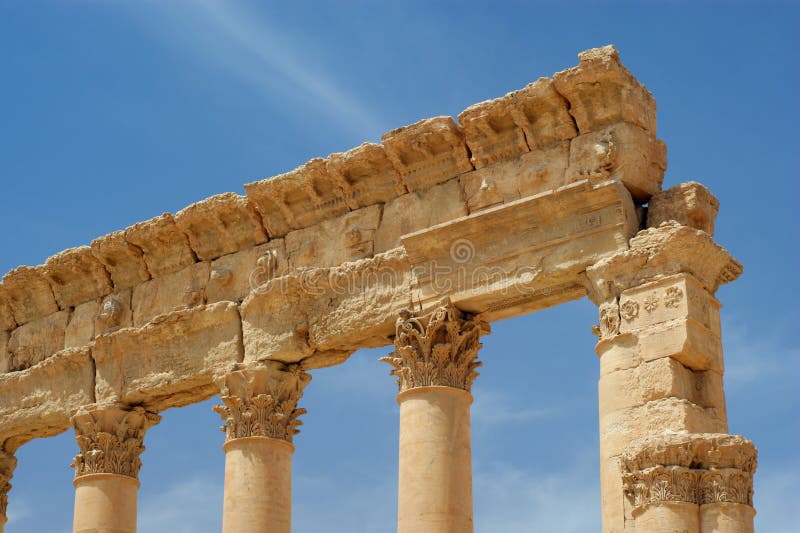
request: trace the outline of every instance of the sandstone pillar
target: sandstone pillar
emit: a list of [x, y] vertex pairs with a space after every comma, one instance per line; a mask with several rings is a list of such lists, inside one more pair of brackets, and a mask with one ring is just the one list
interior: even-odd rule
[[140, 454], [145, 450], [143, 439], [146, 431], [160, 421], [160, 416], [138, 407], [104, 406], [94, 405], [80, 410], [71, 418], [80, 452], [71, 464], [75, 469], [74, 485], [76, 489], [73, 528], [74, 533], [135, 533], [137, 525], [137, 493], [139, 485], [138, 476], [141, 465]]
[[225, 420], [226, 441], [223, 447], [225, 454], [225, 471], [222, 533], [291, 533], [291, 459], [294, 449], [292, 441], [301, 423], [298, 417], [306, 411], [296, 407], [311, 376], [295, 364], [287, 365], [272, 361], [247, 366], [239, 365], [221, 381], [221, 398], [224, 404], [214, 408]]
[[3, 533], [5, 524], [7, 520], [8, 493], [11, 488], [10, 479], [12, 478], [14, 470], [16, 466], [16, 459], [13, 455], [0, 450], [0, 533]]
[[[658, 227], [643, 230], [630, 241], [630, 249], [605, 259], [587, 269], [590, 296], [599, 306], [599, 317], [597, 353], [600, 357], [599, 403], [602, 515], [604, 532], [659, 531], [711, 532], [718, 529], [704, 529], [702, 515], [721, 522], [745, 515], [744, 511], [711, 506], [701, 514], [701, 502], [693, 494], [668, 492], [657, 504], [635, 505], [626, 496], [623, 455], [631, 442], [673, 434], [727, 434], [727, 420], [723, 386], [723, 360], [719, 312], [720, 305], [713, 295], [719, 286], [737, 278], [742, 266], [710, 238], [716, 206], [710, 200], [699, 206], [697, 197], [710, 198], [710, 194], [695, 183], [659, 193], [650, 203], [657, 208]], [[653, 477], [664, 490], [697, 485], [698, 472], [670, 462], [653, 464], [641, 475]]]
[[489, 331], [488, 324], [474, 319], [464, 319], [453, 306], [443, 306], [424, 317], [415, 317], [406, 310], [397, 321], [394, 353], [383, 359], [394, 367], [391, 373], [397, 376], [400, 391], [397, 398], [400, 408], [398, 521], [398, 533], [467, 533], [473, 530], [470, 419], [471, 385], [478, 374], [475, 369], [481, 364], [476, 360], [480, 347], [479, 336]]

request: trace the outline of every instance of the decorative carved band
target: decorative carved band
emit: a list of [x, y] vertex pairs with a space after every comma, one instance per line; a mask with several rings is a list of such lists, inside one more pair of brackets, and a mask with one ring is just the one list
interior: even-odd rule
[[13, 455], [0, 451], [0, 524], [4, 521], [7, 515], [8, 493], [12, 487], [9, 480], [13, 477], [13, 473], [17, 463], [16, 459]]
[[402, 311], [396, 323], [395, 351], [388, 356], [379, 359], [395, 367], [390, 373], [398, 377], [398, 384], [400, 392], [414, 388], [429, 386], [445, 386], [470, 391], [472, 383], [478, 375], [476, 369], [482, 364], [477, 361], [478, 352], [482, 345], [479, 341], [481, 335], [490, 331], [488, 324], [475, 318], [462, 319], [458, 310], [449, 304], [437, 308], [424, 318], [414, 317], [410, 310]]
[[140, 407], [129, 408], [96, 406], [78, 412], [71, 418], [80, 452], [74, 459], [72, 465], [75, 469], [75, 477], [100, 473], [117, 474], [137, 479], [141, 464], [140, 455], [144, 451], [143, 438], [148, 429], [160, 422], [161, 417]]
[[268, 437], [292, 442], [295, 434], [300, 433], [298, 428], [302, 423], [298, 417], [307, 411], [296, 407], [305, 387], [311, 381], [311, 375], [301, 369], [298, 364], [285, 364], [270, 361], [261, 363], [254, 367], [239, 367], [224, 377], [220, 384], [222, 405], [215, 406], [214, 410], [221, 415], [226, 424], [220, 428], [226, 434], [226, 440], [257, 436]]
[[756, 450], [750, 441], [739, 436], [718, 434], [682, 434], [647, 438], [632, 445], [622, 456], [624, 491], [635, 510], [649, 504], [664, 502], [681, 502], [701, 505], [715, 503], [735, 503], [753, 506], [753, 478], [756, 467]]

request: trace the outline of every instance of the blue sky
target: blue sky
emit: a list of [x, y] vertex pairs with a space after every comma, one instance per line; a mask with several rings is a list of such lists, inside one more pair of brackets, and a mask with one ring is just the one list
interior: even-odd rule
[[[627, 66], [657, 97], [659, 136], [669, 144], [665, 187], [692, 179], [705, 183], [722, 202], [715, 238], [746, 266], [743, 278], [721, 289], [730, 431], [751, 438], [761, 450], [756, 483], [757, 530], [788, 533], [796, 526], [796, 488], [800, 483], [799, 422], [800, 345], [797, 340], [798, 188], [798, 6], [790, 3], [578, 2], [264, 2], [0, 1], [0, 273], [22, 264], [39, 264], [58, 251], [223, 191], [243, 192], [243, 183], [285, 172], [312, 157], [342, 151], [424, 117], [457, 114], [472, 103], [499, 96], [576, 63], [578, 51], [614, 42]], [[476, 532], [599, 532], [597, 397], [598, 363], [590, 328], [596, 321], [596, 308], [584, 300], [494, 325], [484, 344], [482, 374], [474, 386], [473, 429]], [[391, 533], [396, 528], [397, 411], [395, 381], [377, 359], [389, 349], [358, 352], [343, 366], [316, 371], [302, 403], [307, 409], [294, 460], [294, 531]], [[163, 422], [147, 434], [140, 490], [140, 532], [204, 533], [220, 530], [223, 464], [219, 418], [206, 403], [164, 413]], [[70, 462], [77, 449], [71, 434], [24, 445], [10, 495], [8, 533], [70, 531], [73, 495]]]

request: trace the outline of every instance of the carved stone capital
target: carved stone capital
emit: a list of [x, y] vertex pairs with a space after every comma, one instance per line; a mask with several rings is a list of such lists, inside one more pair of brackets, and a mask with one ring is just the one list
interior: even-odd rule
[[141, 464], [140, 455], [145, 449], [143, 442], [146, 431], [161, 420], [160, 416], [141, 407], [130, 408], [115, 406], [92, 406], [80, 410], [71, 418], [80, 452], [75, 457], [72, 465], [75, 469], [75, 477], [101, 473], [122, 475], [137, 479]]
[[476, 369], [482, 364], [477, 361], [478, 352], [482, 345], [479, 341], [481, 335], [490, 331], [488, 324], [475, 318], [462, 318], [460, 312], [450, 304], [436, 308], [425, 317], [417, 317], [407, 310], [402, 312], [396, 323], [395, 350], [391, 355], [380, 359], [394, 367], [390, 374], [397, 376], [400, 393], [413, 388], [431, 386], [443, 386], [470, 391], [472, 383], [478, 375]]
[[257, 436], [266, 437], [292, 442], [295, 434], [300, 433], [298, 428], [302, 423], [298, 417], [307, 411], [296, 407], [305, 387], [311, 381], [311, 375], [306, 372], [297, 364], [285, 364], [275, 361], [267, 361], [249, 366], [239, 365], [220, 380], [221, 398], [224, 405], [215, 405], [214, 410], [221, 415], [226, 424], [220, 428], [226, 434], [226, 440]]
[[750, 441], [739, 436], [719, 434], [673, 434], [643, 439], [634, 443], [622, 454], [623, 478], [626, 495], [634, 509], [634, 514], [648, 504], [667, 502], [679, 502], [703, 505], [717, 503], [734, 503], [752, 506], [753, 498], [753, 478], [756, 467], [756, 449]]
[[0, 451], [0, 523], [5, 521], [7, 515], [8, 493], [12, 487], [10, 483], [17, 461], [14, 455]]

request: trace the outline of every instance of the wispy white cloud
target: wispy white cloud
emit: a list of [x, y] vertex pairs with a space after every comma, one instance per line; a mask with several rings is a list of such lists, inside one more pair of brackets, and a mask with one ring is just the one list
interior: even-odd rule
[[800, 472], [795, 468], [785, 468], [778, 471], [757, 472], [756, 477], [757, 484], [754, 499], [754, 505], [757, 510], [755, 525], [755, 531], [767, 531], [771, 533], [795, 533], [797, 529], [796, 498], [797, 488], [800, 484]]
[[561, 411], [559, 407], [548, 405], [535, 407], [520, 405], [519, 399], [515, 399], [509, 394], [501, 390], [484, 388], [475, 391], [475, 401], [472, 406], [471, 415], [472, 426], [476, 431], [488, 430], [495, 431], [498, 426], [521, 424], [536, 420], [547, 419], [558, 415]]
[[167, 531], [171, 533], [209, 533], [221, 530], [223, 486], [209, 479], [201, 477], [196, 477], [190, 480], [177, 482], [162, 492], [143, 496], [139, 504], [138, 523], [138, 530], [144, 533], [161, 533]]
[[723, 333], [726, 373], [726, 386], [728, 390], [755, 384], [763, 381], [776, 379], [785, 380], [800, 378], [800, 347], [787, 345], [782, 339], [790, 338], [788, 335], [782, 335], [775, 331], [766, 331], [762, 329], [755, 331], [744, 321], [735, 318]]

